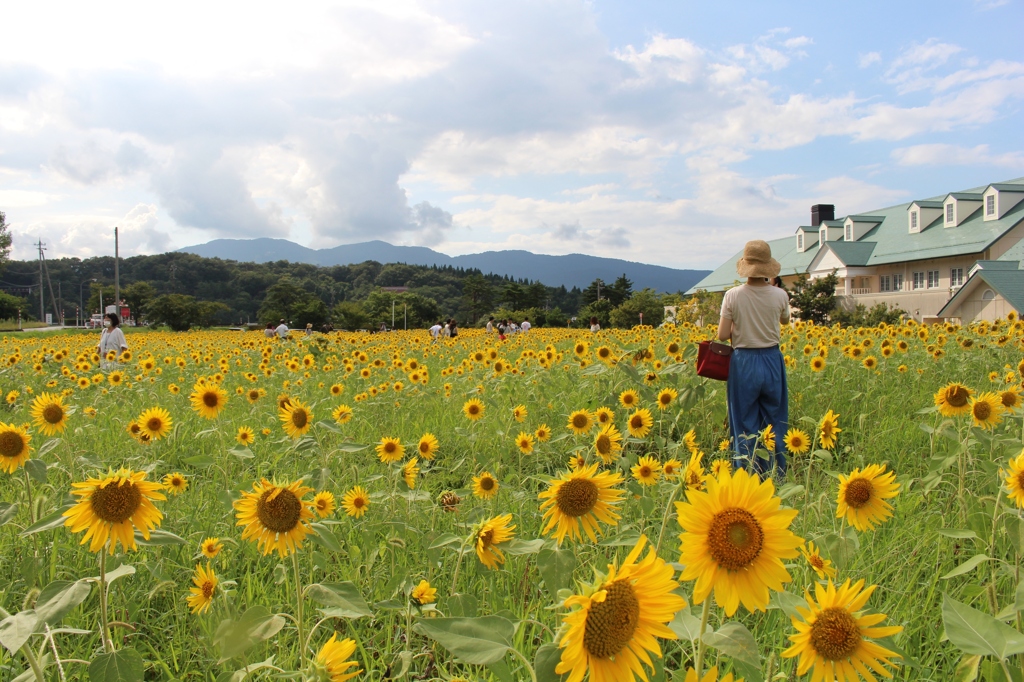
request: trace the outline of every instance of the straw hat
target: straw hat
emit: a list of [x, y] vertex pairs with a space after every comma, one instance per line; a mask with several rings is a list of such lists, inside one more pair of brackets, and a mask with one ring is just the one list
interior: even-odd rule
[[754, 240], [746, 243], [742, 257], [738, 260], [736, 268], [738, 274], [743, 277], [755, 277], [772, 278], [778, 275], [781, 269], [781, 264], [772, 257], [770, 245], [762, 240]]

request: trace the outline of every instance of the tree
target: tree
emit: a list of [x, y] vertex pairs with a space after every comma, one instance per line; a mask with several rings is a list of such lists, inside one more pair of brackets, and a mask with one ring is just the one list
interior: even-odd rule
[[584, 306], [591, 304], [600, 299], [608, 298], [607, 292], [608, 288], [604, 281], [597, 277], [587, 288], [582, 291], [581, 296], [581, 301]]
[[404, 293], [398, 294], [378, 290], [370, 294], [364, 303], [364, 307], [374, 328], [379, 327], [381, 323], [392, 326], [392, 315], [394, 310], [395, 326], [401, 327], [406, 320], [405, 314], [407, 313], [407, 323], [410, 328], [430, 326], [441, 317], [441, 312], [437, 302], [432, 299], [412, 293]]
[[474, 273], [468, 276], [463, 280], [462, 293], [462, 302], [464, 307], [468, 309], [470, 313], [471, 323], [475, 323], [486, 310], [490, 308], [492, 300], [492, 290], [490, 284], [482, 275]]
[[835, 290], [838, 283], [837, 273], [834, 271], [827, 276], [809, 280], [806, 275], [801, 275], [793, 285], [790, 302], [791, 306], [796, 312], [796, 317], [801, 320], [814, 322], [816, 324], [826, 324], [836, 307]]
[[25, 301], [21, 298], [2, 292], [0, 292], [0, 319], [13, 319], [17, 318], [19, 310], [25, 307]]
[[275, 323], [283, 319], [296, 326], [312, 322], [317, 327], [327, 319], [327, 308], [318, 297], [302, 288], [295, 279], [286, 276], [267, 289], [266, 295], [258, 313], [258, 317], [261, 323]]
[[890, 325], [899, 325], [907, 312], [894, 306], [891, 307], [884, 303], [879, 303], [869, 309], [865, 305], [857, 303], [853, 311], [848, 311], [838, 306], [831, 314], [831, 320], [845, 327], [874, 327], [883, 322]]
[[367, 328], [371, 325], [370, 317], [361, 303], [352, 301], [344, 301], [337, 304], [332, 311], [333, 320], [336, 327], [350, 331]]
[[524, 294], [523, 288], [517, 283], [513, 281], [506, 284], [503, 290], [501, 299], [504, 305], [513, 310], [519, 309], [522, 305]]
[[549, 295], [548, 288], [542, 282], [534, 282], [526, 287], [524, 291], [521, 303], [524, 308], [534, 308], [543, 309], [548, 301]]
[[606, 298], [602, 298], [582, 307], [577, 314], [577, 326], [589, 327], [591, 317], [596, 317], [602, 328], [611, 327], [610, 314], [613, 308], [611, 301]]
[[140, 281], [128, 285], [121, 290], [122, 297], [126, 304], [135, 316], [138, 317], [146, 307], [150, 300], [156, 296], [156, 290], [152, 285], [145, 281]]
[[661, 298], [655, 290], [646, 288], [634, 294], [610, 312], [609, 319], [611, 326], [629, 328], [641, 324], [641, 315], [643, 325], [659, 326], [664, 318], [664, 304]]
[[1, 273], [9, 260], [10, 251], [12, 243], [12, 236], [9, 231], [5, 218], [6, 218], [4, 211], [0, 211], [0, 271]]
[[231, 310], [226, 304], [216, 301], [201, 301], [195, 303], [193, 318], [193, 322], [199, 326], [208, 327], [214, 326], [220, 324], [226, 324], [230, 323], [230, 316]]
[[152, 299], [145, 311], [147, 317], [153, 324], [165, 324], [174, 331], [186, 331], [197, 321], [199, 312], [196, 300], [191, 296], [180, 294], [166, 294]]
[[624, 273], [610, 286], [607, 289], [607, 296], [612, 302], [614, 306], [620, 306], [633, 295], [633, 282], [627, 278]]

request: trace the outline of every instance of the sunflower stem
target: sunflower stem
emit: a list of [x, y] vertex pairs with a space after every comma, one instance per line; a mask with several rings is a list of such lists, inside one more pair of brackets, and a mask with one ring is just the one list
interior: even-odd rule
[[456, 594], [456, 588], [462, 562], [466, 546], [466, 539], [464, 538], [460, 544], [455, 571], [453, 576], [452, 587], [450, 591], [452, 595]]
[[697, 651], [695, 670], [699, 679], [703, 673], [703, 665], [706, 648], [703, 636], [706, 630], [710, 612], [711, 599], [711, 595], [707, 595], [704, 600], [700, 627]]
[[1007, 664], [1007, 660], [1004, 658], [1000, 658], [1000, 665], [1002, 669], [1003, 673], [1007, 680], [1012, 680], [1013, 678], [1010, 672]]
[[528, 658], [514, 647], [510, 647], [509, 650], [518, 657], [530, 675], [532, 682], [537, 682], [536, 674]]
[[23, 469], [26, 491], [31, 524], [35, 524], [36, 520], [30, 479], [27, 469]]
[[296, 623], [299, 646], [300, 646], [300, 664], [305, 665], [305, 646], [303, 620], [303, 596], [297, 552], [292, 552], [292, 559], [296, 597]]
[[680, 482], [674, 487], [670, 496], [667, 502], [657, 542], [655, 546], [655, 552], [656, 556], [660, 552], [660, 548], [671, 512], [672, 505], [679, 491], [685, 483], [685, 480], [681, 477]]
[[32, 651], [28, 642], [22, 645], [20, 650], [32, 671], [37, 682], [45, 682], [45, 677], [41, 666], [36, 656]]
[[106, 545], [100, 550], [99, 573], [99, 589], [100, 611], [101, 638], [105, 653], [113, 653], [114, 647], [109, 628], [108, 609], [108, 599], [106, 575]]

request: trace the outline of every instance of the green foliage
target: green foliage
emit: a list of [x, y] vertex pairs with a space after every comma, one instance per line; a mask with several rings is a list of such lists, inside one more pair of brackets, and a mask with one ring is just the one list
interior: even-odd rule
[[873, 327], [883, 323], [890, 325], [895, 325], [901, 322], [906, 311], [880, 302], [869, 309], [864, 305], [857, 303], [853, 311], [846, 310], [839, 306], [831, 313], [831, 320], [845, 327]]
[[401, 329], [405, 323], [410, 328], [429, 327], [443, 316], [436, 301], [414, 293], [396, 293], [376, 290], [369, 295], [363, 305], [374, 329], [384, 323], [389, 328], [395, 327]]
[[19, 297], [8, 294], [4, 292], [0, 292], [0, 319], [16, 319], [19, 311], [27, 308], [25, 300]]
[[589, 328], [591, 317], [596, 317], [602, 328], [608, 328], [612, 326], [610, 320], [610, 315], [614, 307], [610, 299], [602, 298], [586, 305], [580, 309], [576, 316], [577, 321], [575, 326]]
[[9, 230], [9, 227], [6, 222], [6, 217], [4, 212], [0, 210], [0, 272], [3, 272], [9, 260], [10, 251], [12, 244], [12, 236]]
[[337, 329], [344, 329], [350, 331], [355, 331], [361, 329], [367, 329], [371, 326], [370, 316], [361, 303], [353, 301], [342, 301], [337, 304], [331, 312], [331, 316], [334, 324]]
[[185, 331], [198, 321], [199, 312], [197, 303], [194, 297], [180, 294], [166, 294], [152, 299], [145, 310], [146, 317], [151, 323], [159, 325], [166, 325], [174, 331]]
[[641, 324], [652, 326], [657, 326], [661, 324], [664, 318], [664, 303], [661, 296], [652, 289], [646, 288], [633, 294], [610, 312], [609, 317], [610, 324], [615, 327], [629, 328]]
[[836, 307], [835, 292], [838, 280], [835, 270], [829, 275], [811, 280], [805, 275], [801, 275], [793, 285], [790, 298], [797, 320], [811, 321], [818, 325], [827, 324]]

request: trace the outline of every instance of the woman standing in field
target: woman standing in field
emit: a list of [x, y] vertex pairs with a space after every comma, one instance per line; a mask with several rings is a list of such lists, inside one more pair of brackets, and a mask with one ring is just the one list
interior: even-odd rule
[[[737, 263], [737, 274], [748, 279], [746, 283], [727, 291], [723, 299], [718, 335], [719, 341], [731, 341], [734, 349], [731, 357], [727, 387], [727, 400], [730, 428], [735, 449], [734, 464], [744, 469], [751, 468], [763, 478], [773, 470], [778, 481], [784, 479], [787, 467], [783, 439], [788, 427], [788, 394], [784, 359], [780, 349], [780, 324], [789, 324], [789, 300], [784, 290], [769, 284], [770, 280], [778, 276], [781, 266], [772, 256], [770, 247], [765, 241], [755, 240], [745, 244], [743, 256]], [[774, 452], [768, 461], [752, 455], [759, 437], [769, 425], [774, 436]]]
[[106, 356], [110, 351], [114, 351], [115, 355], [119, 355], [128, 348], [124, 334], [119, 326], [120, 320], [117, 314], [113, 313], [107, 313], [103, 321], [104, 329], [97, 347], [97, 351], [101, 358], [101, 363], [107, 364]]

